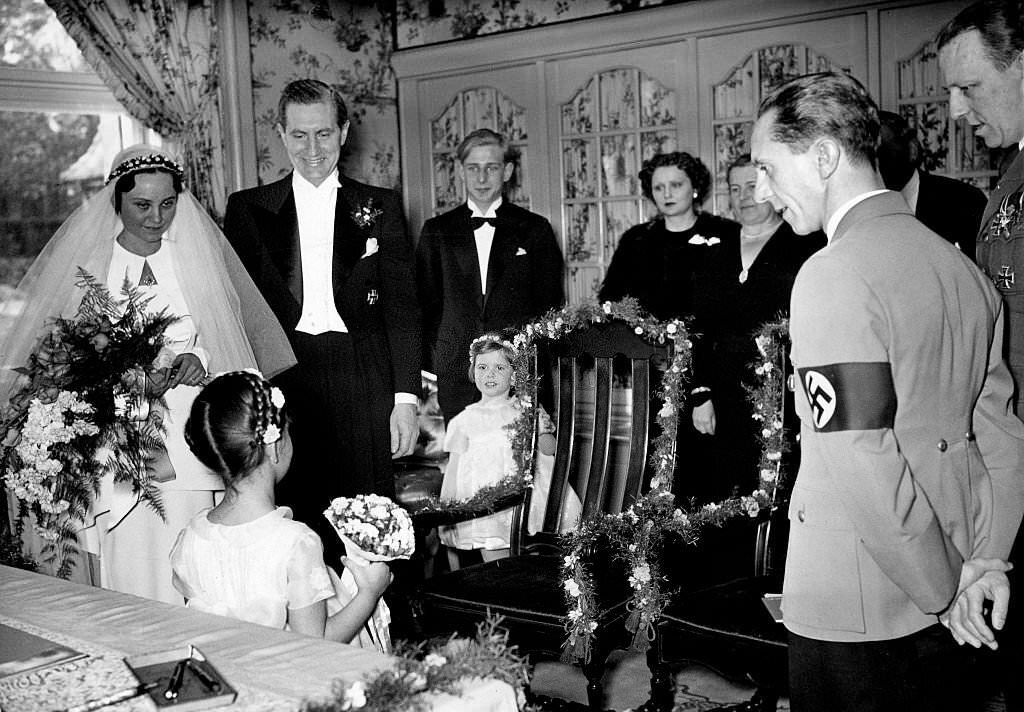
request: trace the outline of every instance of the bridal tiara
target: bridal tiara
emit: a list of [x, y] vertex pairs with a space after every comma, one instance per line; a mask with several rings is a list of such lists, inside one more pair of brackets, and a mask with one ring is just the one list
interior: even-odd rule
[[133, 157], [124, 161], [115, 167], [108, 177], [106, 183], [114, 181], [125, 175], [153, 168], [164, 168], [182, 180], [185, 171], [181, 165], [172, 159], [161, 154], [151, 153]]

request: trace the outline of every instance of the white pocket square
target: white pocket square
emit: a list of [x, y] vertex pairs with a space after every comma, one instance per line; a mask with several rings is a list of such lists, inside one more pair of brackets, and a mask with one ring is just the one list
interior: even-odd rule
[[688, 240], [688, 244], [713, 246], [720, 243], [720, 238], [715, 237], [706, 238], [698, 234], [692, 237]]
[[527, 254], [526, 250], [524, 248], [520, 247], [519, 247], [516, 252], [515, 256], [523, 256]]
[[365, 258], [370, 256], [376, 253], [379, 250], [377, 238], [370, 237], [366, 240], [365, 245], [365, 250], [361, 258]]

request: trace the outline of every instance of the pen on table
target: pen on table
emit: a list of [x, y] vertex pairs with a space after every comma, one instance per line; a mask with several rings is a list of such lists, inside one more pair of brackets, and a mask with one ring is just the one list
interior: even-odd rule
[[179, 661], [174, 668], [169, 682], [163, 694], [164, 698], [168, 700], [176, 699], [178, 695], [183, 681], [185, 669], [189, 660], [187, 658]]
[[67, 708], [64, 712], [92, 712], [101, 708], [134, 698], [144, 694], [157, 685], [157, 683], [153, 682], [152, 683], [142, 684], [119, 690], [101, 698], [90, 700], [78, 705]]
[[212, 692], [218, 692], [222, 689], [220, 682], [214, 678], [211, 674], [202, 667], [201, 663], [189, 657], [186, 661], [188, 666], [195, 674], [206, 688]]

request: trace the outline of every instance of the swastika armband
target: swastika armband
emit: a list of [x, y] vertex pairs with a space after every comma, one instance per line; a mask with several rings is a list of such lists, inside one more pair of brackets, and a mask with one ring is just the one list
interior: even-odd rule
[[869, 430], [893, 427], [897, 403], [892, 377], [891, 367], [888, 362], [853, 362], [831, 364], [798, 369], [802, 386], [810, 406], [815, 430], [819, 432], [834, 432], [852, 430]]

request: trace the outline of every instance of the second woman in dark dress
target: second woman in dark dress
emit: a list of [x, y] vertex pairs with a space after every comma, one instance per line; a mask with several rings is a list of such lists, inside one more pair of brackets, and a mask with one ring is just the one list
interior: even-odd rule
[[691, 404], [693, 408], [693, 428], [710, 438], [703, 466], [704, 472], [687, 477], [680, 493], [701, 502], [718, 501], [735, 493], [748, 494], [757, 487], [760, 450], [746, 388], [758, 385], [751, 364], [759, 357], [754, 337], [763, 324], [788, 315], [792, 284], [805, 259], [826, 244], [824, 234], [796, 235], [769, 203], [757, 203], [753, 198], [757, 169], [745, 155], [731, 165], [728, 172], [731, 205], [741, 224], [740, 232], [724, 236], [720, 249], [710, 251], [695, 279], [694, 304], [695, 319], [694, 330], [702, 335], [695, 339]]

